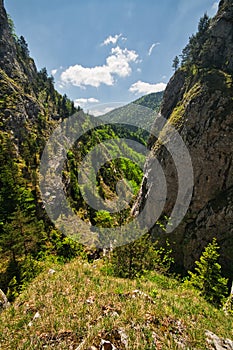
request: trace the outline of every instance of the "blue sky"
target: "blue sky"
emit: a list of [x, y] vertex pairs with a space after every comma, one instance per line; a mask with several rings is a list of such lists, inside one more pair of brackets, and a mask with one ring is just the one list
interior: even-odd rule
[[42, 0], [38, 1], [26, 0], [5, 0], [5, 6], [14, 21], [17, 34], [25, 37], [29, 45], [31, 56], [35, 59], [38, 69], [46, 67], [49, 73], [54, 75], [57, 89], [63, 94], [65, 93], [85, 110], [98, 114], [105, 112], [112, 108], [133, 100], [147, 93], [164, 89], [172, 74], [172, 61], [175, 55], [179, 55], [186, 44], [190, 35], [196, 31], [199, 18], [206, 12], [211, 16], [215, 15], [219, 1], [213, 0], [81, 0]]

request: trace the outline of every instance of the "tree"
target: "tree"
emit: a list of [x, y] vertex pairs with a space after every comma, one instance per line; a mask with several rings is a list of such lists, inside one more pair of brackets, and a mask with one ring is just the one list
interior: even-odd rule
[[15, 30], [15, 26], [13, 21], [10, 15], [8, 13], [7, 15], [8, 23], [11, 34], [16, 41], [18, 40], [18, 38]]
[[200, 54], [205, 43], [208, 37], [207, 32], [208, 29], [211, 21], [207, 14], [204, 14], [204, 16], [200, 18], [200, 20], [198, 26], [198, 31], [195, 35], [191, 35], [191, 36], [188, 43], [184, 49], [183, 48], [181, 56], [182, 62], [181, 60], [182, 65], [193, 64], [197, 64], [201, 62], [199, 62], [200, 56]]
[[195, 273], [189, 271], [190, 279], [190, 283], [198, 290], [199, 290], [206, 300], [217, 306], [222, 305], [223, 301], [227, 294], [227, 284], [228, 280], [221, 276], [221, 267], [218, 261], [220, 255], [218, 251], [219, 251], [219, 247], [215, 237], [212, 242], [213, 243], [208, 244], [201, 256], [199, 261], [196, 261]]
[[172, 67], [176, 72], [179, 66], [180, 61], [179, 60], [178, 56], [175, 56], [174, 60], [173, 61]]
[[209, 27], [210, 23], [210, 19], [208, 15], [205, 13], [203, 17], [200, 18], [198, 26], [198, 31], [199, 35], [205, 32], [206, 32]]
[[[168, 241], [166, 241], [166, 245], [163, 247], [159, 247], [158, 241], [153, 241], [150, 234], [144, 234], [138, 239], [127, 244], [123, 243], [124, 245], [119, 246], [114, 249], [110, 256], [110, 268], [115, 276], [125, 278], [135, 278], [141, 276], [149, 271], [156, 271], [160, 273], [165, 273], [169, 270], [171, 266], [174, 261], [171, 255], [172, 254], [172, 250]], [[120, 235], [126, 239], [133, 240], [133, 236], [140, 236], [141, 229], [136, 227], [134, 228], [133, 232], [125, 232], [122, 226], [122, 235]], [[121, 239], [121, 237], [116, 237], [117, 239]]]
[[19, 41], [17, 42], [21, 53], [25, 59], [26, 58], [29, 57], [30, 51], [29, 53], [28, 45], [24, 37], [23, 36], [19, 36], [21, 37], [17, 40]]

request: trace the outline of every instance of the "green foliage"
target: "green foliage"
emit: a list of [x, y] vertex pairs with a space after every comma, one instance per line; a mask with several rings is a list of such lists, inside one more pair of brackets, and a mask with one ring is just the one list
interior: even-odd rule
[[15, 29], [15, 26], [13, 21], [10, 15], [8, 13], [7, 15], [8, 23], [10, 31], [12, 36], [15, 40], [16, 42], [18, 39]]
[[24, 37], [22, 36], [20, 36], [17, 41], [17, 45], [20, 55], [25, 59], [29, 57], [30, 53], [28, 47], [28, 45]]
[[12, 74], [0, 68], [0, 210], [0, 264], [1, 272], [0, 277], [1, 287], [5, 291], [9, 290], [10, 299], [15, 297], [22, 289], [27, 280], [31, 280], [38, 272], [35, 267], [40, 259], [47, 259], [47, 255], [56, 256], [62, 261], [66, 261], [78, 255], [83, 255], [83, 247], [57, 233], [56, 237], [52, 234], [53, 229], [42, 207], [38, 184], [39, 160], [47, 139], [56, 125], [56, 121], [67, 117], [77, 111], [73, 104], [66, 95], [62, 96], [54, 89], [54, 78], [49, 76], [45, 67], [38, 71], [30, 55], [27, 42], [23, 36], [17, 37], [12, 19], [8, 16], [9, 29], [15, 44], [9, 43], [19, 64], [12, 68]]
[[13, 274], [13, 276], [10, 281], [8, 285], [7, 293], [7, 297], [9, 301], [13, 301], [27, 286], [42, 270], [42, 267], [31, 255], [27, 255], [24, 260], [19, 261], [14, 267], [14, 263], [11, 263], [9, 274]]
[[189, 38], [189, 42], [183, 50], [181, 56], [182, 62], [181, 62], [184, 67], [184, 65], [189, 66], [193, 64], [199, 64], [200, 59], [199, 59], [202, 53], [202, 50], [205, 43], [208, 38], [208, 34], [207, 34], [209, 26], [211, 21], [207, 14], [203, 14], [205, 15], [200, 19], [198, 27], [198, 32], [194, 35], [193, 35]]
[[[62, 235], [55, 230], [54, 229], [51, 233], [51, 241], [54, 252], [57, 256], [59, 261], [64, 262], [65, 262], [69, 261], [78, 256], [81, 256], [82, 258], [86, 258], [86, 253], [85, 255], [84, 247], [79, 243], [75, 241], [68, 237]], [[49, 252], [48, 250], [47, 255]]]
[[199, 36], [203, 33], [204, 33], [208, 30], [210, 23], [210, 19], [207, 14], [206, 12], [203, 17], [200, 18], [198, 26], [198, 32]]
[[[149, 137], [149, 132], [146, 130], [150, 130], [154, 122], [154, 116], [152, 112], [150, 115], [139, 117], [132, 112], [136, 107], [135, 105], [142, 106], [147, 108], [158, 112], [161, 106], [162, 101], [163, 97], [163, 90], [162, 92], [152, 93], [141, 97], [130, 104], [117, 109], [110, 112], [101, 117], [101, 119], [110, 123], [111, 124], [113, 122], [117, 124], [111, 126], [116, 135], [121, 138], [127, 138], [132, 139], [141, 143], [147, 146], [147, 141]], [[137, 125], [139, 127], [134, 127], [133, 125]], [[127, 122], [127, 124], [124, 123]]]
[[233, 284], [232, 287], [230, 295], [227, 299], [223, 307], [224, 312], [227, 314], [229, 314], [233, 316]]
[[221, 306], [227, 294], [227, 284], [228, 280], [221, 275], [221, 267], [218, 261], [220, 255], [218, 251], [219, 251], [219, 247], [215, 238], [212, 243], [208, 244], [201, 256], [199, 261], [196, 261], [195, 273], [190, 271], [189, 270], [190, 279], [189, 283], [191, 283], [195, 288], [199, 290], [206, 300], [217, 306]]
[[176, 71], [178, 69], [180, 61], [179, 60], [178, 56], [175, 56], [174, 60], [173, 61], [172, 68]]
[[163, 93], [165, 92], [161, 91], [163, 92], [151, 93], [141, 97], [132, 103], [136, 104], [149, 108], [156, 111], [157, 112], [159, 111], [163, 97]]
[[166, 247], [159, 247], [157, 241], [153, 242], [149, 234], [146, 234], [141, 237], [135, 241], [126, 245], [115, 248], [111, 254], [108, 263], [109, 267], [109, 271], [112, 271], [115, 276], [126, 278], [133, 278], [141, 276], [149, 271], [155, 271], [165, 273], [170, 269], [171, 265], [174, 261], [171, 255], [172, 251], [170, 248], [168, 240], [166, 243]]

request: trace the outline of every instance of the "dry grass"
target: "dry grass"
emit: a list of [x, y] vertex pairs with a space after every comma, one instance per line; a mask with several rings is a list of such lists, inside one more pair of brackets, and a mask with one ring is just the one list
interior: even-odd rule
[[[90, 264], [76, 260], [64, 266], [50, 266], [57, 271], [51, 276], [47, 271], [40, 275], [15, 302], [11, 307], [0, 315], [1, 320], [0, 331], [0, 349], [6, 350], [21, 349], [70, 349], [87, 350], [91, 345], [99, 349], [101, 338], [111, 341], [119, 350], [132, 349], [150, 350], [155, 349], [206, 349], [204, 330], [209, 329], [219, 336], [233, 338], [233, 320], [230, 316], [226, 317], [222, 311], [217, 310], [208, 304], [193, 291], [185, 288], [176, 281], [163, 276], [152, 274], [149, 279], [131, 280], [117, 279], [106, 275], [101, 268], [102, 262]], [[137, 293], [132, 293], [136, 288], [150, 297]], [[33, 317], [39, 311], [40, 317], [32, 321]], [[28, 326], [31, 320], [33, 325]]]

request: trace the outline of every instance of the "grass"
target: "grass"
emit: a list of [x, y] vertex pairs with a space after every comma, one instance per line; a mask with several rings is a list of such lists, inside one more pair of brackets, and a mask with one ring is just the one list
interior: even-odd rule
[[[207, 329], [222, 337], [227, 338], [233, 338], [233, 318], [216, 309], [202, 299], [197, 293], [173, 279], [153, 273], [141, 279], [135, 280], [119, 279], [105, 275], [101, 260], [92, 264], [76, 260], [64, 266], [58, 265], [50, 266], [57, 271], [51, 276], [47, 271], [38, 276], [16, 300], [10, 308], [1, 313], [0, 338], [0, 348], [5, 350], [18, 349], [87, 349], [91, 346], [99, 347], [101, 339], [109, 340], [119, 349], [180, 349], [182, 343], [184, 349], [207, 349], [205, 341], [205, 330]], [[29, 323], [38, 311], [41, 316], [33, 321], [30, 327]], [[147, 295], [133, 294], [135, 288]]]

